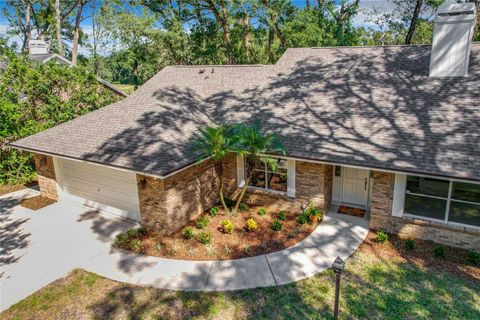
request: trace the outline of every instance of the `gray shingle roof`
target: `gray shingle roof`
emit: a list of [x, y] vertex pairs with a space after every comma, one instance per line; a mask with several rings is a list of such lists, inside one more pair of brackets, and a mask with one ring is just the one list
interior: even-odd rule
[[366, 167], [480, 180], [479, 143], [480, 139], [480, 44], [473, 44], [468, 78], [428, 78], [430, 53], [430, 46], [350, 47], [289, 49], [274, 66], [222, 66], [166, 67], [128, 98], [69, 122], [16, 142], [14, 146], [117, 166], [158, 175], [164, 175], [196, 161], [199, 157], [191, 152], [192, 137], [199, 128], [210, 123], [236, 122], [259, 123], [267, 130], [278, 133], [286, 147], [288, 156]]

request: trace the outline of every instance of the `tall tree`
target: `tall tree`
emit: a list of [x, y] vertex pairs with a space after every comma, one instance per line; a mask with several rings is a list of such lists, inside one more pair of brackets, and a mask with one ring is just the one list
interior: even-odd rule
[[80, 25], [82, 18], [82, 14], [83, 8], [85, 4], [88, 0], [77, 0], [77, 4], [76, 6], [77, 10], [75, 18], [74, 31], [72, 45], [72, 56], [71, 60], [73, 64], [77, 64], [78, 50], [79, 41], [80, 37]]
[[224, 45], [226, 50], [227, 60], [228, 64], [233, 64], [235, 61], [233, 52], [233, 48], [230, 27], [230, 14], [229, 9], [227, 6], [227, 2], [223, 0], [204, 0], [203, 2], [205, 3], [204, 8], [208, 9], [214, 16], [217, 22], [222, 29]]
[[60, 0], [55, 0], [55, 22], [56, 26], [57, 46], [58, 52], [60, 56], [64, 57], [64, 53], [62, 35], [62, 28], [61, 23], [62, 23], [60, 7]]

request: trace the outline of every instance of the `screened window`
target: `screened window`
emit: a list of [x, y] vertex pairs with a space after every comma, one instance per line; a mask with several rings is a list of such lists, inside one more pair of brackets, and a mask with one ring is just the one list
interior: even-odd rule
[[480, 227], [480, 185], [461, 182], [456, 182], [426, 177], [407, 176], [407, 180], [405, 202], [405, 213], [426, 218]]
[[287, 160], [283, 159], [273, 159], [274, 163], [267, 161], [266, 158], [261, 158], [259, 162], [253, 163], [247, 161], [246, 168], [246, 175], [248, 178], [248, 173], [252, 171], [251, 181], [250, 179], [249, 186], [250, 186], [267, 190], [271, 190], [285, 192], [287, 191]]

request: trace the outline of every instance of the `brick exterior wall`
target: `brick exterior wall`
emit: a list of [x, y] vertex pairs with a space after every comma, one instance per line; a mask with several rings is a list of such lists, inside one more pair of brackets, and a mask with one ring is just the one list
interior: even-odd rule
[[54, 200], [58, 200], [58, 195], [56, 179], [55, 171], [53, 161], [53, 157], [49, 156], [37, 154], [33, 154], [37, 175], [38, 183], [41, 195]]
[[[171, 234], [218, 202], [218, 177], [212, 162], [206, 161], [189, 168], [163, 180], [137, 174], [137, 181], [141, 215], [141, 222], [144, 227], [158, 231], [164, 234]], [[296, 198], [290, 198], [282, 194], [258, 190], [249, 190], [243, 201], [252, 205], [273, 206], [274, 210], [281, 210], [300, 211], [302, 205], [307, 204], [309, 200], [313, 200], [318, 207], [328, 209], [331, 202], [332, 178], [333, 166], [297, 161], [296, 176]], [[241, 191], [237, 186], [237, 170], [236, 157], [232, 155], [226, 158], [224, 169], [225, 196], [235, 199]]]
[[333, 166], [331, 165], [299, 161], [296, 161], [296, 196], [297, 200], [306, 203], [311, 200], [319, 208], [326, 210], [330, 207], [332, 196], [332, 184]]
[[403, 238], [417, 238], [436, 242], [451, 246], [480, 252], [480, 232], [472, 228], [467, 228], [443, 225], [438, 223], [404, 217], [395, 217], [391, 215], [395, 175], [393, 173], [373, 172], [373, 182], [370, 221], [370, 228], [377, 230], [383, 230], [390, 233], [397, 234]]
[[141, 223], [144, 227], [158, 231], [164, 234], [171, 234], [183, 226], [190, 220], [195, 218], [213, 205], [218, 202], [218, 177], [215, 171], [215, 167], [211, 161], [204, 161], [163, 180], [158, 179], [137, 174], [137, 181], [141, 215]]

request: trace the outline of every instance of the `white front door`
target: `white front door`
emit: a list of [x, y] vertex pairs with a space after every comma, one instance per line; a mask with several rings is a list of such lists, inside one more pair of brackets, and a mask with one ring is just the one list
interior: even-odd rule
[[343, 167], [344, 172], [343, 175], [343, 189], [342, 202], [362, 206], [367, 206], [368, 198], [368, 193], [369, 171], [367, 170], [345, 167]]

